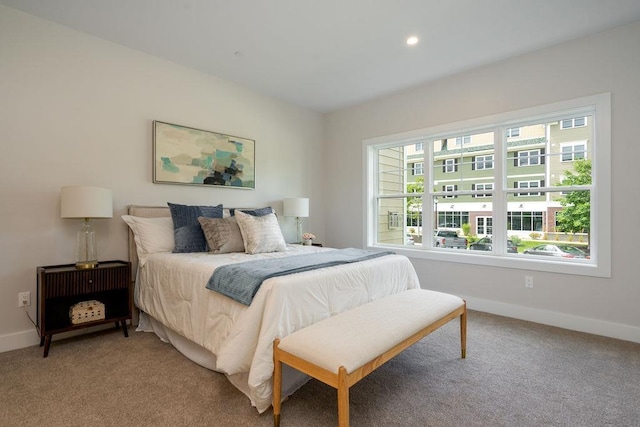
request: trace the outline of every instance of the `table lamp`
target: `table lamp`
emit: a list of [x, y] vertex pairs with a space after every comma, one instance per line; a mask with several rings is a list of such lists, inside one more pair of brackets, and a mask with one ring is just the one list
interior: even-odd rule
[[309, 198], [284, 198], [283, 204], [284, 216], [296, 218], [296, 236], [297, 240], [296, 243], [302, 243], [302, 229], [301, 218], [309, 216]]
[[83, 219], [83, 224], [77, 235], [76, 262], [76, 268], [81, 269], [95, 268], [98, 264], [97, 245], [94, 229], [91, 220], [99, 218], [112, 218], [113, 214], [112, 199], [112, 191], [106, 188], [86, 186], [66, 186], [61, 188], [61, 218]]

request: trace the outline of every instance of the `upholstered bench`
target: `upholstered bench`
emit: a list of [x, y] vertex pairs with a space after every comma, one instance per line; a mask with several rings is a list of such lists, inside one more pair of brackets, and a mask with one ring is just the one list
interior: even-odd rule
[[449, 294], [421, 289], [413, 289], [379, 299], [354, 308], [311, 325], [281, 339], [275, 339], [274, 346], [273, 408], [275, 427], [279, 426], [280, 419], [282, 380], [282, 362], [338, 390], [338, 426], [349, 426], [349, 388], [383, 364], [422, 338], [455, 318], [460, 317], [462, 359], [466, 357], [466, 302], [460, 298]]

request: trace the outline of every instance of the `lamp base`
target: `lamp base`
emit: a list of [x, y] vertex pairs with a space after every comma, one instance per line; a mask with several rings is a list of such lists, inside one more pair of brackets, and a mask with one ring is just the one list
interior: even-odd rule
[[96, 268], [98, 264], [97, 248], [95, 232], [89, 218], [85, 218], [82, 227], [77, 234], [76, 269], [89, 269]]
[[84, 261], [82, 262], [77, 262], [75, 265], [76, 269], [92, 269], [97, 267], [98, 266], [98, 262], [96, 261]]
[[303, 244], [302, 233], [302, 226], [301, 219], [300, 217], [296, 217], [296, 243], [299, 244]]

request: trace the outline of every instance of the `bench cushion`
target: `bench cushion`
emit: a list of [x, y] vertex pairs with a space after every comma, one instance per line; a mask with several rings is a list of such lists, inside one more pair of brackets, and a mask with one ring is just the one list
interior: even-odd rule
[[421, 289], [411, 289], [370, 302], [311, 325], [281, 339], [278, 347], [320, 367], [337, 374], [340, 367], [344, 366], [348, 374], [352, 372], [434, 322], [464, 305], [464, 301], [459, 297], [449, 294]]

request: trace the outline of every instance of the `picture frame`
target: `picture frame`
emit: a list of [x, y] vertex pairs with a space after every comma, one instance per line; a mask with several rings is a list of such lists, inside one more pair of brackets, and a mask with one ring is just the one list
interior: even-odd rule
[[205, 186], [245, 189], [255, 189], [255, 140], [153, 120], [153, 182], [159, 184], [171, 184]]

